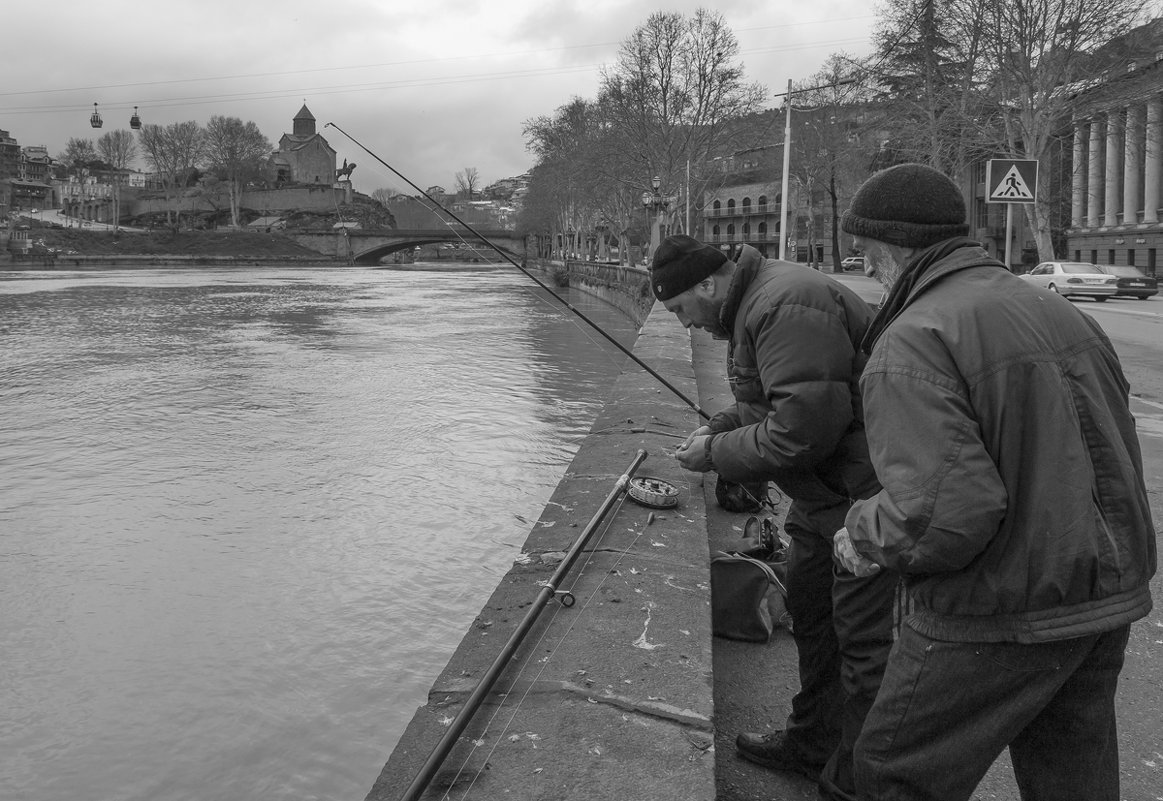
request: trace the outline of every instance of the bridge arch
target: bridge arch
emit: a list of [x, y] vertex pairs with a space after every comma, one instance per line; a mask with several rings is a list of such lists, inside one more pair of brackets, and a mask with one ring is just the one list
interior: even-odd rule
[[[463, 229], [453, 228], [400, 230], [396, 229], [368, 229], [350, 228], [337, 231], [287, 231], [286, 235], [303, 245], [326, 255], [345, 260], [350, 256], [355, 262], [362, 264], [376, 264], [383, 257], [399, 251], [414, 249], [418, 245], [426, 245], [445, 242], [466, 242], [483, 254], [497, 254], [475, 235]], [[525, 256], [525, 239], [512, 230], [500, 229], [477, 229], [479, 233], [503, 252], [517, 260]]]
[[[460, 241], [446, 236], [441, 238], [427, 237], [418, 237], [383, 243], [374, 244], [362, 250], [357, 250], [358, 240], [352, 242], [353, 248], [353, 261], [358, 264], [376, 264], [384, 257], [402, 251], [412, 251], [415, 247], [450, 241]], [[496, 260], [500, 258], [493, 249], [474, 237], [465, 237], [465, 241], [476, 251], [478, 251], [482, 260]], [[524, 256], [523, 247], [520, 251], [512, 247], [512, 243], [490, 239], [503, 252], [518, 262]]]

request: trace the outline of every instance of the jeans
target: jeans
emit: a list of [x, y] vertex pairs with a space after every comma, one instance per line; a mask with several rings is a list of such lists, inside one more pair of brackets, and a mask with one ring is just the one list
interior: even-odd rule
[[848, 504], [811, 511], [794, 502], [785, 521], [785, 530], [791, 540], [787, 578], [787, 605], [792, 617], [793, 635], [797, 648], [800, 688], [792, 700], [792, 711], [786, 726], [787, 737], [803, 761], [824, 765], [820, 780], [820, 788], [827, 799], [854, 799], [853, 750], [865, 718], [876, 696], [892, 645], [892, 607], [899, 576], [887, 570], [863, 579], [835, 568], [832, 552], [832, 536], [843, 524]]
[[1080, 638], [1035, 644], [942, 642], [927, 638], [905, 626], [892, 653], [879, 695], [867, 719], [856, 749], [856, 776], [859, 798], [880, 801], [911, 800], [956, 801], [970, 798], [978, 783], [1003, 749], [1008, 746], [1022, 801], [1119, 801], [1118, 755], [1114, 701], [1130, 626]]

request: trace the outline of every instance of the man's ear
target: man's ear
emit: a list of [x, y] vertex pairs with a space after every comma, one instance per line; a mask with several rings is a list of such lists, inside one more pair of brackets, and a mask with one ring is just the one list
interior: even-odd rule
[[713, 274], [703, 279], [697, 286], [703, 293], [710, 297], [714, 295], [716, 288], [716, 282]]

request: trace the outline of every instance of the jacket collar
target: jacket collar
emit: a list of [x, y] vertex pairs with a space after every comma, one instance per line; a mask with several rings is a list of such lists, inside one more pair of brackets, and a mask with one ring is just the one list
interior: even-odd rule
[[955, 237], [936, 244], [918, 254], [907, 263], [885, 298], [870, 325], [861, 344], [862, 351], [870, 354], [876, 341], [893, 320], [916, 298], [931, 286], [950, 274], [972, 267], [991, 266], [1006, 269], [1002, 263], [990, 257], [977, 241], [963, 237]]
[[735, 319], [747, 290], [766, 261], [765, 257], [755, 248], [749, 245], [742, 245], [738, 254], [734, 261], [737, 266], [719, 315], [721, 327], [733, 337]]

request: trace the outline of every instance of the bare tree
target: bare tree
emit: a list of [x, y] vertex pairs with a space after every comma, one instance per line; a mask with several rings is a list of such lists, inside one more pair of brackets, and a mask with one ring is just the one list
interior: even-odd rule
[[390, 206], [393, 197], [399, 194], [399, 190], [394, 187], [383, 187], [375, 189], [371, 194], [372, 198], [386, 208]]
[[[832, 270], [839, 273], [842, 255], [839, 237], [839, 222], [842, 201], [850, 198], [868, 173], [868, 167], [878, 149], [880, 131], [867, 124], [867, 94], [856, 80], [860, 73], [859, 65], [841, 53], [830, 56], [823, 68], [793, 90], [792, 131], [792, 156], [790, 160], [790, 178], [803, 190], [794, 194], [808, 220], [809, 263], [815, 263], [817, 258], [814, 243], [826, 235], [831, 238]], [[789, 232], [783, 236], [791, 236], [795, 230], [795, 218], [789, 218]], [[782, 149], [773, 149], [779, 155]]]
[[474, 197], [479, 178], [478, 170], [474, 167], [466, 167], [461, 171], [456, 174], [455, 178], [458, 194], [464, 195], [470, 202]]
[[953, 173], [987, 156], [1037, 160], [1040, 164], [1037, 203], [1024, 207], [1041, 260], [1054, 259], [1053, 233], [1059, 205], [1051, 192], [1052, 163], [1059, 138], [1067, 130], [1076, 95], [1095, 77], [1094, 51], [1142, 21], [1152, 0], [1023, 0], [1016, 2], [981, 0], [927, 0], [919, 14], [908, 0], [891, 0], [898, 13], [890, 18], [880, 38], [889, 44], [914, 40], [919, 43], [911, 65], [898, 59], [897, 84], [908, 87], [917, 108], [926, 110], [924, 130], [930, 142], [927, 148], [901, 148], [899, 152]]
[[1039, 170], [1038, 202], [1025, 207], [1028, 222], [1033, 232], [1041, 260], [1055, 258], [1052, 229], [1055, 208], [1050, 191], [1050, 163], [1057, 135], [1069, 124], [1074, 92], [1064, 91], [1068, 80], [1090, 79], [1091, 52], [1140, 22], [1149, 0], [1028, 0], [1019, 4], [1000, 4], [992, 12], [990, 45], [996, 73], [996, 87], [1004, 130], [1004, 156], [1037, 160], [1048, 168]]
[[700, 165], [725, 144], [730, 121], [757, 109], [766, 93], [761, 85], [744, 81], [743, 67], [736, 63], [739, 52], [738, 42], [719, 13], [700, 8], [690, 19], [674, 12], [656, 12], [622, 44], [616, 64], [603, 72], [599, 101], [609, 122], [620, 135], [619, 142], [641, 177], [643, 190], [652, 176], [658, 175], [666, 186], [677, 186], [684, 175], [687, 163]]
[[177, 195], [177, 190], [197, 167], [203, 157], [204, 145], [202, 128], [194, 120], [162, 126], [154, 124], [145, 124], [139, 132], [140, 143], [144, 156], [161, 180], [166, 201], [167, 224], [174, 227], [173, 202]]
[[137, 157], [137, 146], [131, 132], [123, 129], [118, 129], [103, 134], [97, 141], [96, 149], [100, 156], [113, 170], [114, 228], [119, 230], [121, 203], [121, 190], [124, 172]]
[[68, 140], [64, 151], [57, 156], [57, 160], [66, 165], [71, 171], [87, 166], [92, 162], [98, 159], [98, 155], [92, 140], [74, 137]]
[[271, 144], [254, 122], [244, 122], [238, 117], [212, 116], [203, 133], [206, 158], [210, 167], [227, 186], [229, 198], [232, 225], [238, 228], [242, 194], [248, 181], [260, 176], [265, 162], [273, 149]]
[[690, 19], [676, 13], [655, 13], [622, 44], [617, 63], [604, 73], [597, 101], [575, 98], [554, 113], [525, 122], [526, 146], [539, 157], [539, 169], [533, 170], [529, 196], [552, 204], [552, 214], [540, 208], [535, 215], [526, 201], [520, 226], [553, 240], [572, 228], [577, 235], [597, 227], [603, 236], [615, 230], [624, 259], [630, 238], [644, 218], [640, 197], [657, 174], [667, 194], [684, 184], [689, 162], [696, 187], [700, 184], [703, 165], [714, 150], [729, 149], [738, 132], [731, 124], [740, 116], [755, 109], [765, 94], [760, 85], [744, 83], [742, 67], [736, 64], [739, 45], [719, 14], [700, 9]]

